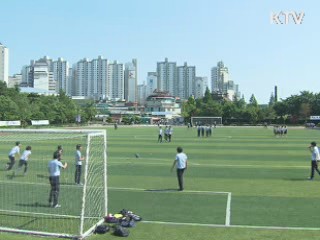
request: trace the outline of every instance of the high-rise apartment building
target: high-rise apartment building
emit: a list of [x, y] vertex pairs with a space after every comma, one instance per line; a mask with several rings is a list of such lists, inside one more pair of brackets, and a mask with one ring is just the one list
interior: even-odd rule
[[57, 83], [54, 78], [53, 65], [53, 60], [46, 56], [43, 57], [36, 61], [32, 60], [30, 61], [30, 65], [26, 66], [23, 67], [21, 71], [22, 79], [20, 86], [25, 87], [31, 87], [36, 89], [54, 92], [56, 92], [57, 88]]
[[56, 83], [54, 80], [53, 72], [51, 71], [50, 70], [52, 62], [53, 61], [46, 59], [48, 58], [42, 58], [35, 62], [33, 66], [33, 88], [38, 89], [55, 92], [56, 90]]
[[124, 77], [124, 97], [127, 102], [137, 102], [137, 59], [133, 59], [132, 62], [127, 63], [125, 64]]
[[147, 73], [146, 90], [146, 97], [147, 97], [153, 93], [157, 88], [158, 90], [157, 81], [157, 73], [155, 72], [149, 72]]
[[61, 89], [62, 90], [68, 95], [71, 95], [70, 92], [69, 75], [69, 63], [63, 59], [62, 58], [58, 58], [58, 60], [52, 62], [52, 69], [54, 77], [54, 79], [56, 82], [56, 90], [58, 93]]
[[9, 49], [1, 43], [0, 44], [0, 81], [4, 81], [8, 86], [9, 74]]
[[107, 92], [107, 97], [112, 99], [116, 99], [123, 100], [124, 98], [124, 65], [115, 61], [114, 62], [108, 65], [108, 73]]
[[174, 96], [178, 96], [182, 99], [187, 99], [192, 95], [194, 95], [195, 85], [196, 74], [196, 70], [195, 66], [188, 66], [186, 61], [183, 66], [178, 66], [177, 69], [177, 84], [175, 85], [174, 92]]
[[144, 105], [146, 101], [146, 98], [149, 96], [146, 94], [146, 90], [147, 86], [146, 87], [145, 83], [138, 85], [137, 88], [137, 100], [139, 104], [140, 105]]
[[175, 86], [177, 86], [177, 79], [176, 62], [169, 62], [167, 58], [166, 57], [164, 62], [157, 62], [157, 80], [158, 90], [161, 91], [165, 91], [172, 95], [176, 94], [175, 93]]
[[72, 92], [71, 90], [73, 96], [80, 96], [92, 98], [97, 99], [95, 100], [101, 99], [105, 99], [107, 95], [108, 68], [108, 60], [103, 58], [101, 55], [97, 59], [89, 60], [85, 58], [77, 62], [72, 71], [70, 75], [69, 79], [72, 79]]
[[21, 71], [22, 78], [21, 85], [19, 86], [26, 87], [31, 87], [37, 89], [48, 91], [56, 92], [56, 81], [54, 80], [52, 59], [51, 59], [46, 56], [36, 61], [32, 60], [30, 61], [30, 65], [26, 66], [23, 67]]
[[207, 82], [208, 78], [206, 77], [196, 77], [194, 89], [194, 96], [196, 99], [201, 98], [204, 96], [205, 91], [208, 86], [207, 87]]
[[228, 98], [232, 101], [235, 96], [240, 96], [240, 92], [238, 90], [238, 85], [235, 85], [233, 81], [230, 78], [228, 69], [221, 60], [217, 64], [217, 66], [212, 68], [211, 71], [211, 76], [212, 92], [215, 92], [223, 94], [227, 94]]

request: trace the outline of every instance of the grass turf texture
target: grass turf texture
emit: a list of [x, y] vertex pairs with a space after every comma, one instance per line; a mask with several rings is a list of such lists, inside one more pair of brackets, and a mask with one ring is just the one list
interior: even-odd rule
[[[116, 212], [123, 208], [131, 209], [141, 215], [145, 220], [184, 223], [215, 224], [224, 225], [226, 202], [226, 195], [214, 194], [192, 194], [187, 191], [231, 192], [231, 226], [240, 226], [245, 228], [225, 228], [202, 226], [169, 225], [152, 223], [139, 223], [137, 227], [131, 230], [130, 239], [320, 239], [320, 231], [305, 230], [267, 229], [250, 229], [256, 226], [318, 228], [320, 224], [319, 212], [320, 208], [319, 176], [315, 176], [315, 181], [308, 181], [310, 166], [310, 154], [307, 148], [311, 141], [318, 141], [320, 132], [315, 130], [297, 129], [290, 129], [287, 137], [277, 138], [273, 136], [272, 129], [256, 128], [218, 128], [213, 130], [213, 136], [208, 138], [197, 138], [195, 129], [191, 129], [174, 127], [173, 139], [171, 143], [157, 143], [157, 128], [153, 127], [121, 127], [116, 130], [108, 127], [108, 158], [109, 204], [110, 212]], [[177, 184], [175, 172], [170, 173], [170, 168], [176, 153], [176, 146], [182, 146], [189, 157], [189, 168], [185, 174], [185, 192], [176, 192]], [[36, 239], [12, 234], [0, 233], [0, 239]], [[33, 168], [30, 161], [30, 171], [27, 176], [40, 173]], [[94, 235], [91, 239], [103, 240], [106, 236]], [[9, 181], [5, 176], [6, 172], [1, 172], [1, 180]], [[140, 158], [134, 157], [137, 152]], [[61, 197], [65, 193], [61, 189]], [[108, 233], [110, 239], [115, 238]], [[118, 188], [130, 188], [121, 190]]]

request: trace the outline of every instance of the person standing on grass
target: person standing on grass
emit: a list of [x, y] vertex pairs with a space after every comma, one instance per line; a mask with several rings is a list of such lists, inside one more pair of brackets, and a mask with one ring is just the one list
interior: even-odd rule
[[168, 137], [168, 141], [171, 142], [173, 131], [173, 130], [172, 126], [169, 126], [169, 132]]
[[316, 162], [320, 160], [320, 156], [318, 147], [316, 146], [316, 142], [311, 142], [310, 146], [308, 147], [312, 155], [311, 156], [311, 172], [309, 180], [313, 180], [314, 176], [314, 171], [316, 170], [320, 176], [320, 172], [318, 168], [318, 163]]
[[24, 165], [24, 175], [26, 175], [28, 167], [28, 161], [31, 154], [31, 146], [27, 146], [23, 153], [22, 154], [20, 158], [19, 165], [18, 164], [17, 172], [21, 170], [23, 165]]
[[57, 148], [56, 152], [60, 154], [62, 157], [63, 151], [63, 149], [62, 145], [58, 145]]
[[77, 144], [76, 146], [75, 159], [76, 168], [75, 173], [75, 183], [78, 185], [82, 185], [82, 183], [80, 181], [82, 170], [82, 161], [86, 160], [85, 159], [82, 155], [81, 150], [82, 150], [82, 146], [81, 144]]
[[18, 140], [15, 145], [11, 150], [8, 155], [10, 161], [8, 162], [6, 166], [6, 170], [11, 170], [15, 163], [15, 157], [18, 156], [20, 157], [20, 150], [21, 144]]
[[61, 168], [66, 169], [67, 167], [67, 163], [62, 164], [61, 161], [61, 156], [58, 152], [54, 152], [53, 156], [53, 160], [50, 161], [48, 166], [50, 187], [51, 186], [49, 197], [49, 205], [54, 208], [58, 208], [62, 206], [58, 204], [59, 193], [60, 189], [60, 170]]
[[184, 172], [187, 168], [187, 160], [188, 160], [187, 156], [183, 151], [182, 147], [177, 147], [177, 152], [176, 157], [174, 161], [172, 166], [171, 171], [176, 167], [178, 183], [179, 185], [179, 191], [183, 191], [184, 189], [184, 185], [183, 176]]
[[158, 143], [162, 143], [163, 135], [163, 130], [161, 126], [159, 128], [158, 141]]

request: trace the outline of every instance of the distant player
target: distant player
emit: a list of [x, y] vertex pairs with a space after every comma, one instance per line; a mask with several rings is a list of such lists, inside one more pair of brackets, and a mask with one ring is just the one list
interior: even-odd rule
[[63, 149], [62, 145], [58, 145], [57, 148], [56, 152], [58, 152], [61, 156], [63, 153]]
[[318, 162], [320, 159], [319, 149], [318, 148], [316, 142], [311, 142], [310, 146], [308, 147], [311, 153], [311, 173], [309, 179], [309, 180], [313, 180], [314, 176], [314, 171], [318, 171], [317, 172], [320, 176], [320, 171], [318, 169]]
[[82, 151], [82, 146], [81, 144], [77, 144], [76, 146], [75, 161], [76, 166], [75, 175], [75, 183], [78, 185], [82, 185], [82, 183], [80, 181], [82, 169], [82, 162], [86, 159], [82, 156], [81, 149]]
[[31, 146], [27, 146], [23, 153], [22, 154], [20, 158], [19, 164], [17, 170], [17, 172], [21, 170], [22, 168], [23, 165], [24, 167], [24, 175], [26, 175], [28, 167], [28, 161], [31, 154], [31, 148], [32, 150]]
[[172, 138], [173, 130], [172, 126], [169, 126], [169, 127], [168, 131], [169, 129], [168, 136], [168, 141], [171, 142]]
[[159, 128], [158, 141], [158, 143], [162, 143], [163, 135], [163, 130], [161, 126]]
[[9, 157], [10, 162], [7, 163], [6, 170], [11, 170], [15, 163], [15, 158], [16, 156], [20, 156], [20, 151], [21, 143], [18, 141], [17, 141], [15, 146], [13, 147], [9, 153], [8, 157]]

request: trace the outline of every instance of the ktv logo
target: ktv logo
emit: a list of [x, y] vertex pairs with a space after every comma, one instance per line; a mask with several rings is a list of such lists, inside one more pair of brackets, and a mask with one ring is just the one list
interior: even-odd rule
[[305, 15], [304, 11], [299, 14], [295, 11], [282, 11], [278, 13], [271, 12], [270, 20], [271, 24], [284, 24], [286, 25], [290, 23], [297, 24], [302, 24], [303, 19]]

